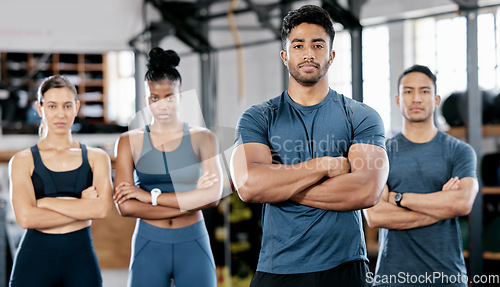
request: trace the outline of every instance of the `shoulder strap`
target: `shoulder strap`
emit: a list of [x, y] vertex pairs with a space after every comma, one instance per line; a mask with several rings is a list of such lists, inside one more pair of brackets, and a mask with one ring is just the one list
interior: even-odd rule
[[153, 147], [150, 134], [150, 130], [149, 125], [146, 125], [145, 128], [143, 139], [143, 143], [142, 150], [144, 151], [146, 147], [148, 149], [145, 151], [148, 151], [153, 148]]
[[34, 163], [35, 167], [41, 165], [39, 164], [43, 165], [43, 162], [42, 162], [38, 147], [37, 146], [36, 144], [29, 149], [31, 150]]
[[78, 174], [77, 179], [75, 185], [74, 184], [75, 189], [81, 189], [83, 190], [74, 190], [75, 193], [78, 193], [84, 190], [82, 188], [86, 188], [87, 184], [88, 174], [90, 172], [92, 172], [89, 161], [88, 160], [88, 153], [87, 149], [85, 145], [80, 143], [81, 150], [82, 156], [82, 163], [78, 171]]
[[45, 165], [44, 165], [40, 155], [39, 150], [37, 145], [31, 146], [31, 150], [34, 162], [34, 168], [33, 173], [36, 173], [42, 179], [44, 188], [44, 195], [53, 194], [57, 192], [56, 186], [53, 180], [50, 172]]
[[183, 133], [184, 137], [186, 135], [190, 135], [189, 130], [189, 126], [187, 122], [184, 122], [183, 127]]
[[88, 154], [87, 150], [86, 145], [80, 143], [80, 145], [82, 152], [82, 164], [85, 164], [83, 163], [88, 162]]

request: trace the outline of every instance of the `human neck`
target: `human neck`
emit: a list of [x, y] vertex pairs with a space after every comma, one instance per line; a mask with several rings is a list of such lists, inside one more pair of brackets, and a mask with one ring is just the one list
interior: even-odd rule
[[320, 79], [317, 83], [310, 85], [305, 85], [297, 82], [293, 77], [289, 76], [288, 93], [293, 101], [303, 106], [311, 106], [319, 103], [325, 98], [329, 91], [328, 80], [326, 76]]
[[434, 138], [438, 131], [437, 127], [435, 126], [433, 121], [423, 122], [411, 122], [405, 119], [404, 120], [402, 132], [403, 136], [412, 142], [419, 143], [425, 143], [430, 141]]
[[153, 122], [150, 127], [153, 131], [155, 130], [160, 132], [163, 133], [169, 133], [178, 131], [178, 130], [183, 128], [184, 123], [183, 122], [179, 120], [175, 120], [167, 123], [162, 123], [158, 121]]
[[39, 143], [46, 148], [51, 149], [62, 150], [71, 148], [75, 145], [75, 141], [73, 138], [71, 133], [65, 134], [52, 134], [49, 132], [45, 138]]

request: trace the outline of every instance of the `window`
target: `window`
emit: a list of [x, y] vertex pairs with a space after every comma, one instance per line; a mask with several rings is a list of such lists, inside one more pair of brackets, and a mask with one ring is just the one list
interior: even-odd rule
[[[363, 29], [363, 84], [364, 102], [376, 110], [382, 118], [386, 130], [390, 129], [390, 91], [389, 56], [389, 38], [387, 26], [373, 27]], [[336, 52], [336, 57], [329, 71], [329, 83], [331, 88], [352, 99], [351, 48], [351, 38], [349, 32], [345, 30], [337, 33], [334, 43], [334, 48]]]
[[134, 60], [134, 53], [130, 51], [123, 51], [119, 52], [111, 52], [107, 55], [109, 82], [108, 86], [107, 111], [109, 120], [113, 121], [122, 126], [127, 126], [128, 122], [135, 113], [135, 80], [134, 75], [135, 71]]
[[375, 109], [381, 117], [384, 123], [385, 131], [389, 130], [391, 126], [390, 81], [389, 50], [389, 34], [387, 25], [367, 28], [363, 29], [363, 83], [364, 103]]
[[[467, 28], [466, 18], [462, 16], [441, 19], [433, 18], [428, 18], [415, 21], [415, 58], [417, 64], [427, 65], [430, 69], [436, 73], [437, 79], [437, 93], [441, 96], [443, 102], [452, 92], [464, 92], [467, 88]], [[495, 28], [500, 24], [496, 19], [496, 14], [488, 12], [478, 15], [478, 67], [479, 85], [481, 89], [493, 91], [498, 90], [500, 82], [498, 67], [498, 51], [497, 43], [498, 29]], [[438, 126], [446, 126], [444, 118], [438, 112], [437, 122]]]
[[335, 36], [334, 44], [333, 44], [336, 55], [332, 65], [329, 70], [329, 86], [333, 89], [347, 97], [352, 98], [352, 79], [351, 68], [352, 70], [351, 61], [351, 37], [348, 31], [344, 30], [343, 31], [337, 32]]

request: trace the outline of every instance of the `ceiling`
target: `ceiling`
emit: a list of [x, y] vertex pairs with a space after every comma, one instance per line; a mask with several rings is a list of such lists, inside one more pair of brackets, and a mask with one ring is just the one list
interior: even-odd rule
[[[334, 0], [310, 1], [286, 0], [209, 0], [187, 1], [145, 0], [144, 16], [145, 28], [130, 41], [131, 45], [137, 47], [137, 42], [150, 42], [152, 46], [156, 46], [162, 39], [168, 36], [174, 36], [182, 42], [193, 51], [199, 53], [209, 51], [231, 49], [238, 47], [252, 46], [279, 40], [281, 20], [287, 11], [305, 4], [313, 4], [320, 5], [328, 11], [340, 29], [350, 29], [362, 26], [373, 25], [395, 21], [400, 21], [406, 18], [415, 18], [444, 13], [452, 13], [457, 11], [495, 5], [499, 5], [500, 1], [454, 0]], [[240, 42], [235, 42], [234, 33], [235, 29], [239, 33]]]
[[[251, 46], [278, 40], [278, 33], [284, 11], [306, 4], [316, 4], [325, 7], [338, 23], [337, 30], [360, 24], [364, 26], [441, 13], [448, 13], [474, 5], [475, 0], [314, 0], [307, 1], [289, 0], [186, 0], [182, 1], [156, 0], [88, 0], [84, 1], [70, 0], [66, 1], [54, 0], [0, 0], [0, 51], [65, 52], [102, 52], [122, 50], [130, 50], [130, 42], [157, 42], [168, 36], [175, 37], [186, 45], [186, 51], [194, 51], [234, 49], [236, 45], [231, 31], [230, 8], [234, 4], [233, 27], [237, 28], [241, 41], [240, 46]], [[478, 6], [499, 5], [500, 0], [478, 0]]]

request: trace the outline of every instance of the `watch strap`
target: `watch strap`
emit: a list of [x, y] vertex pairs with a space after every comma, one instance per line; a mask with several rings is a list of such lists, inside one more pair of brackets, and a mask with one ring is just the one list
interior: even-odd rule
[[155, 189], [151, 190], [151, 202], [153, 206], [157, 206], [158, 204], [157, 200], [159, 196], [160, 194], [161, 196], [161, 190], [157, 188], [153, 188]]
[[401, 193], [397, 193], [398, 197], [398, 200], [395, 200], [396, 203], [398, 207], [400, 207], [405, 208], [401, 205], [402, 197], [403, 199], [403, 194]]

